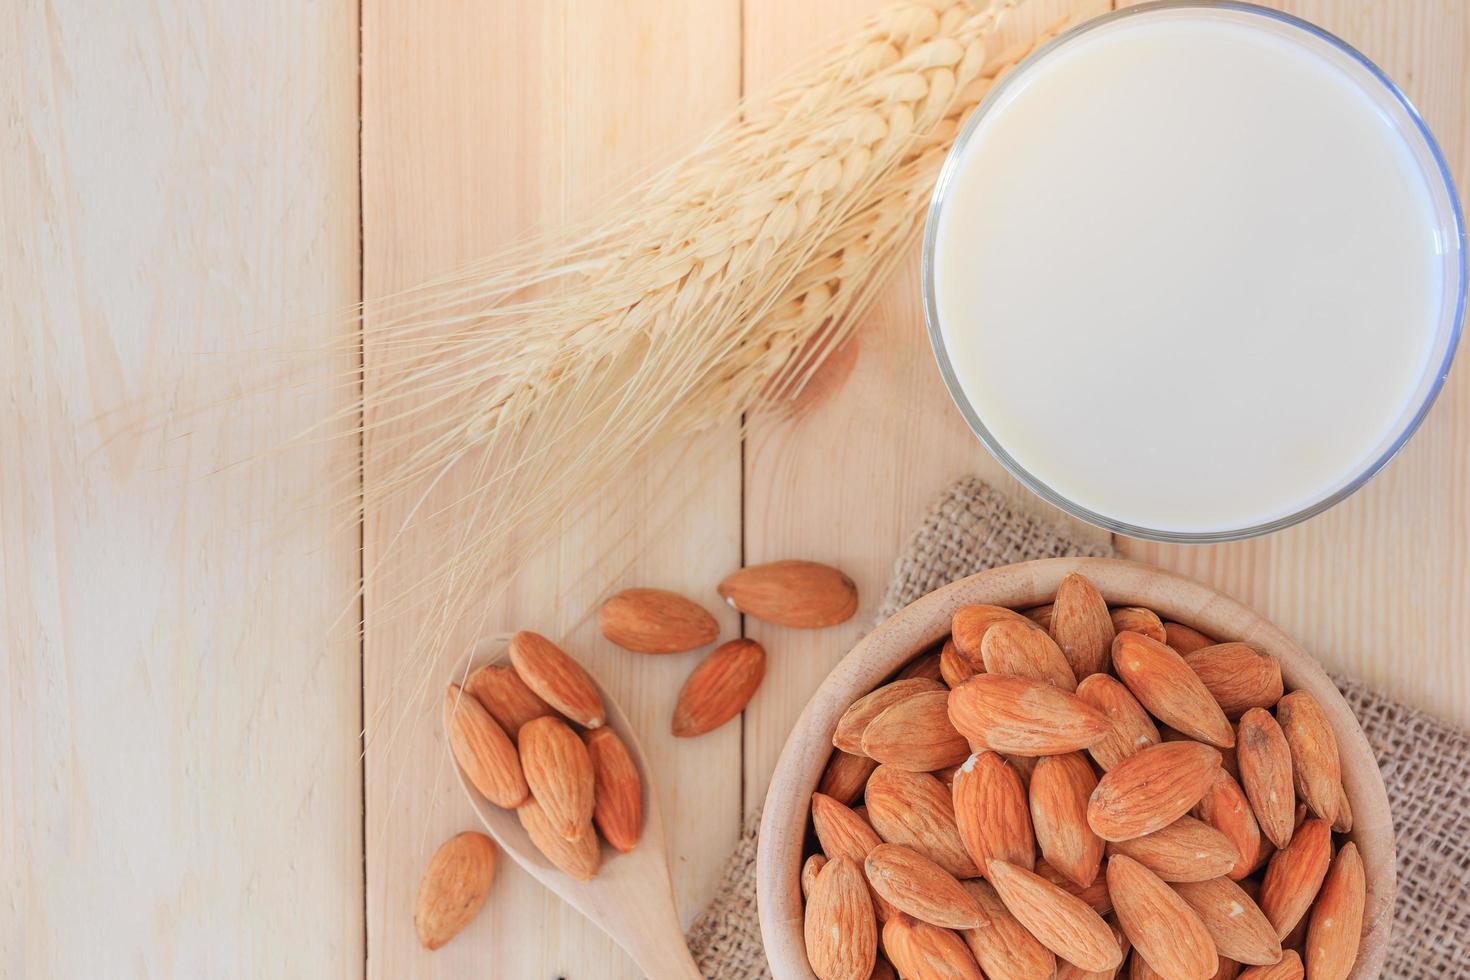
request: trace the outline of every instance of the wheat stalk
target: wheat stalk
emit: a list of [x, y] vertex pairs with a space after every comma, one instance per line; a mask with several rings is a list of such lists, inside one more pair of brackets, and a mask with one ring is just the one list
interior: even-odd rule
[[365, 306], [350, 348], [362, 354], [362, 397], [343, 417], [361, 421], [366, 460], [354, 516], [394, 514], [391, 541], [364, 574], [370, 582], [382, 563], [411, 541], [417, 558], [433, 553], [423, 578], [399, 587], [376, 612], [390, 615], [431, 602], [411, 658], [433, 660], [486, 588], [502, 582], [554, 527], [618, 482], [635, 460], [673, 441], [759, 409], [786, 404], [849, 333], [888, 272], [915, 240], [939, 167], [963, 117], [1031, 46], [996, 50], [997, 29], [1021, 0], [976, 9], [962, 0], [931, 0], [889, 8], [769, 97], [751, 104], [686, 158], [646, 181], [597, 219], [559, 234], [531, 239], [450, 276]]

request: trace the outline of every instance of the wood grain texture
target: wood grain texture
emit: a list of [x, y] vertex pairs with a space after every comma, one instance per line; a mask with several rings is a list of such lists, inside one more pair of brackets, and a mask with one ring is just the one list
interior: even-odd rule
[[[564, 641], [624, 707], [657, 775], [680, 908], [686, 923], [708, 899], [740, 827], [740, 727], [735, 722], [697, 740], [674, 740], [668, 729], [677, 690], [703, 652], [654, 657], [618, 650], [601, 638], [587, 614], [603, 596], [632, 585], [672, 588], [702, 603], [718, 617], [727, 639], [739, 623], [713, 589], [740, 561], [740, 443], [733, 426], [651, 461], [627, 486], [611, 487], [588, 518], [566, 527], [504, 593], [461, 631], [451, 663], [425, 664], [414, 640], [422, 618], [374, 616], [384, 600], [425, 569], [421, 555], [400, 553], [391, 572], [368, 583], [364, 697], [369, 717], [367, 774], [368, 975], [375, 977], [484, 975], [511, 977], [635, 977], [641, 974], [609, 938], [507, 860], [485, 909], [457, 940], [431, 955], [418, 947], [406, 912], [422, 865], [441, 840], [476, 821], [448, 768], [437, 714], [442, 683], [467, 646], [493, 632], [528, 628]], [[364, 289], [371, 298], [474, 258], [539, 223], [562, 220], [643, 165], [697, 138], [737, 101], [739, 86], [739, 9], [736, 0], [655, 0], [634, 5], [495, 2], [413, 4], [371, 0], [364, 6]], [[370, 569], [396, 525], [394, 514], [369, 514], [364, 541]], [[368, 445], [369, 467], [387, 462]]]
[[[1330, 669], [1353, 674], [1406, 701], [1463, 724], [1470, 724], [1470, 670], [1466, 669], [1466, 637], [1470, 635], [1470, 425], [1470, 368], [1463, 349], [1435, 406], [1409, 445], [1377, 478], [1350, 500], [1298, 527], [1258, 540], [1212, 547], [1167, 546], [1119, 539], [1124, 554], [1186, 573], [1238, 597], [1281, 626]], [[1403, 87], [1435, 133], [1462, 194], [1470, 181], [1470, 6], [1430, 0], [1397, 0], [1387, 3], [1358, 0], [1301, 0], [1276, 5], [1323, 26], [1362, 50]]]
[[[919, 300], [918, 243], [845, 348], [813, 383], [802, 410], [791, 418], [753, 418], [746, 453], [745, 543], [748, 564], [797, 557], [832, 563], [857, 581], [862, 602], [857, 616], [839, 628], [815, 631], [788, 630], [747, 620], [746, 633], [766, 646], [770, 656], [764, 690], [746, 712], [746, 807], [752, 812], [760, 806], [774, 762], [798, 713], [826, 674], [870, 626], [897, 555], [922, 514], [945, 487], [965, 474], [978, 473], [1037, 511], [1065, 521], [1061, 514], [1028, 494], [1000, 468], [972, 435], [944, 389], [928, 341]], [[824, 0], [799, 5], [777, 0], [747, 0], [745, 57], [747, 85], [756, 90], [826, 39], [848, 30], [881, 1]], [[1109, 8], [1106, 0], [1039, 0], [1008, 24], [1003, 44], [1018, 43], [1059, 22], [1072, 10], [1100, 12]], [[1077, 533], [1105, 540], [1104, 533], [1074, 522]]]
[[[0, 976], [359, 976], [362, 960], [358, 643], [353, 628], [331, 631], [337, 613], [355, 608], [357, 543], [327, 536], [327, 520], [299, 514], [311, 489], [352, 472], [356, 454], [313, 447], [211, 476], [215, 469], [275, 449], [332, 405], [320, 395], [237, 398], [256, 380], [244, 349], [323, 342], [328, 325], [304, 318], [356, 301], [358, 280], [355, 4], [157, 2], [98, 11], [75, 4], [6, 4], [0, 15], [0, 365], [6, 408], [0, 415], [0, 858]], [[162, 417], [222, 398], [233, 399], [225, 412]]]

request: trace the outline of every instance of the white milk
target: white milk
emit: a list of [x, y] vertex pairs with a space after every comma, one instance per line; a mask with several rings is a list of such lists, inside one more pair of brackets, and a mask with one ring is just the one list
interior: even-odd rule
[[1026, 471], [1067, 499], [1114, 521], [1170, 532], [1214, 532], [1255, 526], [1312, 505], [1362, 472], [1404, 427], [1404, 415], [1422, 404], [1447, 294], [1459, 286], [1457, 246], [1442, 233], [1430, 174], [1410, 149], [1412, 137], [1378, 108], [1386, 88], [1299, 29], [1240, 11], [1174, 10], [1115, 20], [1067, 42], [1015, 79], [956, 158], [933, 235], [933, 309], [956, 383], [996, 442]]

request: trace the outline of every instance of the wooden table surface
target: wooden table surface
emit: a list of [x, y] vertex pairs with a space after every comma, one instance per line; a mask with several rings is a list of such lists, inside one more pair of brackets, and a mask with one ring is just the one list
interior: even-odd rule
[[[411, 554], [357, 590], [394, 524], [381, 513], [343, 535], [304, 501], [331, 478], [352, 480], [359, 459], [351, 444], [313, 445], [218, 474], [219, 467], [271, 451], [344, 395], [323, 383], [255, 395], [224, 366], [233, 351], [321, 343], [333, 324], [310, 315], [404, 286], [580, 207], [614, 182], [658, 160], [873, 6], [872, 0], [778, 0], [223, 2], [162, 1], [95, 14], [77, 4], [20, 2], [0, 13], [0, 294], [6, 409], [0, 416], [0, 646], [5, 666], [0, 712], [0, 976], [302, 976], [588, 978], [636, 976], [621, 952], [514, 866], [503, 866], [487, 909], [454, 943], [432, 955], [418, 948], [409, 919], [417, 876], [432, 848], [473, 821], [449, 775], [433, 705], [444, 672], [417, 659], [415, 621], [383, 607], [415, 574]], [[914, 261], [908, 262], [793, 421], [756, 420], [743, 444], [734, 424], [651, 462], [590, 519], [568, 527], [487, 612], [490, 627], [562, 634], [627, 708], [645, 740], [662, 792], [681, 907], [688, 919], [707, 901], [744, 817], [756, 810], [787, 729], [813, 688], [865, 627], [906, 534], [938, 490], [973, 471], [1021, 494], [971, 437], [943, 391], [922, 331]], [[1410, 702], [1470, 725], [1470, 370], [1462, 359], [1428, 421], [1402, 456], [1356, 498], [1301, 527], [1251, 543], [1194, 549], [1118, 541], [1124, 553], [1182, 570], [1254, 604], [1336, 668], [1369, 678]], [[747, 624], [771, 652], [769, 677], [742, 719], [694, 742], [666, 734], [672, 700], [695, 655], [645, 659], [609, 648], [583, 618], [603, 593], [637, 583], [680, 589], [719, 609], [727, 636], [740, 627], [712, 592], [717, 579], [740, 564], [796, 556], [832, 561], [858, 580], [864, 609], [845, 627], [805, 634]], [[1470, 186], [1470, 8], [1452, 0], [1301, 0], [1286, 5], [1358, 45], [1404, 86], [1439, 137], [1461, 187]], [[150, 405], [200, 405], [220, 397], [234, 409], [148, 428]], [[1018, 33], [1067, 9], [1107, 10], [1109, 0], [1034, 0]]]

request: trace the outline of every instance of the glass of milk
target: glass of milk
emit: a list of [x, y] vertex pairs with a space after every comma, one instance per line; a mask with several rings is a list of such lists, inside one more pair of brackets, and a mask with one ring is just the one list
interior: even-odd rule
[[1082, 519], [1119, 533], [1154, 540], [1205, 542], [1252, 537], [1300, 522], [1350, 495], [1387, 463], [1421, 422], [1444, 380], [1459, 337], [1467, 295], [1462, 216], [1442, 154], [1411, 104], [1382, 72], [1346, 43], [1303, 21], [1253, 5], [1225, 2], [1163, 2], [1116, 11], [1082, 25], [1035, 52], [995, 86], [961, 131], [934, 192], [923, 249], [926, 320], [945, 383], [976, 434], [1010, 471], [1039, 495]]

